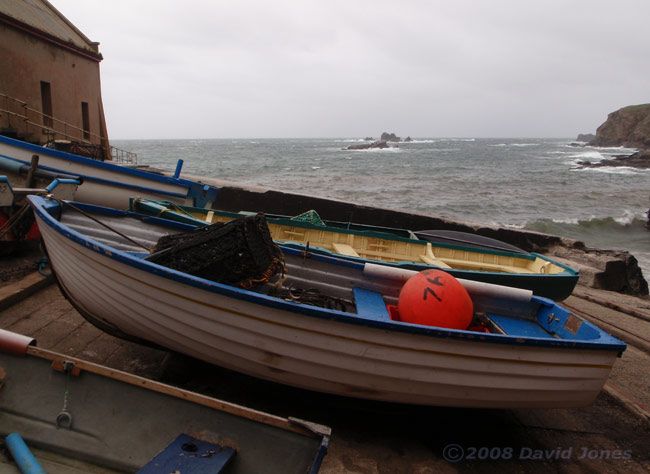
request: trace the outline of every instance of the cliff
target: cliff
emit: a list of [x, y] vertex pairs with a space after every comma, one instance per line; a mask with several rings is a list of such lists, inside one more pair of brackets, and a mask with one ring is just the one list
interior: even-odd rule
[[609, 114], [607, 119], [597, 130], [595, 140], [589, 143], [595, 146], [623, 146], [635, 148], [650, 148], [650, 104], [637, 105], [625, 107]]

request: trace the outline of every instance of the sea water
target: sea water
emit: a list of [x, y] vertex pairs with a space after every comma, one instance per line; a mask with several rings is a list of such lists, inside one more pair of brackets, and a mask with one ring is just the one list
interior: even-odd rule
[[650, 205], [650, 170], [616, 167], [580, 168], [580, 161], [596, 162], [618, 155], [630, 155], [634, 150], [622, 148], [601, 148], [578, 146], [569, 139], [511, 139], [433, 138], [395, 144], [389, 149], [345, 150], [348, 146], [364, 142], [356, 139], [267, 139], [113, 140], [113, 145], [138, 154], [138, 163], [173, 170], [179, 158], [184, 161], [182, 172], [293, 192], [341, 199], [369, 205], [402, 210], [410, 210], [478, 223], [532, 230], [573, 238], [595, 248], [628, 250], [636, 257], [646, 276], [650, 274], [650, 232], [645, 226]]

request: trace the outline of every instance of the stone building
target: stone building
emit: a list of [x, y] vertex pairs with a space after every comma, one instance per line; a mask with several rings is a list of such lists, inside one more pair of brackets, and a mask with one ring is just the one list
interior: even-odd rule
[[95, 150], [102, 159], [110, 157], [110, 149], [101, 95], [100, 64], [102, 57], [99, 51], [99, 44], [90, 40], [47, 0], [0, 0], [0, 134], [43, 145], [55, 143], [57, 147], [74, 146]]

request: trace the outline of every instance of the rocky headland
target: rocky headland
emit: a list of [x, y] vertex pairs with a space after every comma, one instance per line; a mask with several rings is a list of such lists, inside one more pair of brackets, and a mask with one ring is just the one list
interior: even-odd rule
[[[637, 148], [638, 151], [630, 155], [623, 155], [593, 163], [589, 161], [583, 161], [578, 164], [581, 168], [610, 167], [631, 167], [639, 169], [650, 169], [650, 103], [625, 107], [609, 114], [607, 120], [599, 126], [593, 139], [585, 140], [589, 135], [578, 135], [578, 141], [588, 142], [588, 146]], [[647, 213], [648, 219], [646, 226], [650, 229], [650, 209]]]
[[650, 103], [625, 107], [609, 114], [607, 120], [597, 128], [596, 135], [584, 134], [578, 135], [577, 141], [586, 142], [588, 146], [635, 148], [639, 150], [631, 155], [623, 155], [597, 162], [583, 161], [578, 164], [582, 167], [632, 167], [642, 169], [650, 169]]
[[607, 120], [596, 130], [596, 138], [588, 143], [594, 146], [614, 147], [620, 146], [643, 149], [650, 149], [650, 104], [643, 104], [625, 107], [609, 114]]

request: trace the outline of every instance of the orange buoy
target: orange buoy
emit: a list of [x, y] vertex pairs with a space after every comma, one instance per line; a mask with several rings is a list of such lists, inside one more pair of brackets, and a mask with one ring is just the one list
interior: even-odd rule
[[417, 324], [464, 330], [468, 328], [473, 318], [473, 303], [467, 291], [457, 279], [448, 273], [440, 270], [431, 269], [423, 271], [409, 278], [400, 291], [398, 302], [398, 310], [402, 321]]

